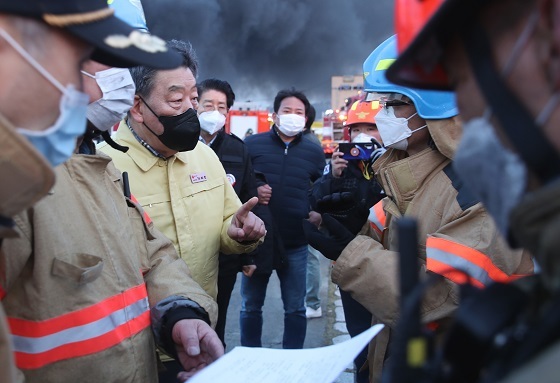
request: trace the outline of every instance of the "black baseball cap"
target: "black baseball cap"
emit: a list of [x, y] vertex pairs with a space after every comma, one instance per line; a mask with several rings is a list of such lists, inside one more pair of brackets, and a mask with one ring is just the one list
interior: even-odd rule
[[95, 48], [92, 59], [108, 66], [119, 67], [145, 66], [160, 69], [171, 69], [180, 66], [182, 62], [182, 58], [178, 52], [168, 47], [165, 41], [156, 36], [138, 30], [115, 16], [113, 9], [109, 8], [106, 0], [0, 0], [0, 13], [12, 14], [40, 20], [51, 26], [61, 28], [91, 45]]

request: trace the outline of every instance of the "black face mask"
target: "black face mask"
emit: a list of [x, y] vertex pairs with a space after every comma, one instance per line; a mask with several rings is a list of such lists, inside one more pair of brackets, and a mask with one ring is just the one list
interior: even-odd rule
[[142, 97], [140, 98], [148, 108], [158, 119], [164, 128], [164, 132], [160, 135], [158, 135], [144, 123], [144, 126], [161, 141], [164, 145], [170, 149], [175, 150], [180, 152], [193, 150], [198, 142], [200, 134], [200, 124], [197, 115], [194, 109], [190, 108], [181, 114], [173, 116], [160, 116], [155, 113]]

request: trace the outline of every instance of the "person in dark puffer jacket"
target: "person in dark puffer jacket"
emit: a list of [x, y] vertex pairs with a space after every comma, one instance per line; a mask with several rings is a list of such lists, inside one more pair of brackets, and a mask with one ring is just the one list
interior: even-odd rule
[[[284, 249], [285, 266], [276, 272], [280, 280], [285, 313], [284, 322], [283, 348], [303, 348], [307, 323], [305, 312], [307, 254], [307, 241], [303, 231], [302, 220], [309, 216], [309, 206], [308, 191], [311, 184], [322, 175], [325, 159], [322, 149], [314, 143], [301, 138], [310, 105], [305, 95], [295, 89], [279, 91], [274, 101], [273, 126], [269, 132], [253, 135], [245, 139], [255, 171], [263, 172], [268, 183], [258, 187], [259, 203], [269, 206], [277, 233], [282, 241]], [[271, 274], [255, 274], [251, 279], [243, 276], [241, 289], [242, 295], [242, 307], [240, 315], [241, 337], [241, 345], [246, 346], [261, 347], [262, 321], [262, 311], [268, 282]]]

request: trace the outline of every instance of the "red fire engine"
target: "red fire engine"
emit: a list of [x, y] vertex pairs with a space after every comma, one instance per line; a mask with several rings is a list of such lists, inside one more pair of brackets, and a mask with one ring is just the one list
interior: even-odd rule
[[236, 103], [229, 112], [226, 119], [226, 132], [235, 134], [237, 136], [242, 139], [249, 135], [265, 132], [271, 129], [271, 118], [268, 109], [258, 106], [260, 105], [248, 102], [246, 103]]

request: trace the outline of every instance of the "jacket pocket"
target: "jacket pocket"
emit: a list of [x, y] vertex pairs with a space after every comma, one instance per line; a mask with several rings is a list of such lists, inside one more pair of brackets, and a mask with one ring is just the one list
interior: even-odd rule
[[81, 285], [93, 282], [95, 280], [101, 275], [104, 265], [103, 259], [94, 255], [78, 253], [70, 260], [65, 260], [55, 257], [53, 263], [52, 270], [52, 274], [56, 276], [72, 280]]
[[215, 178], [207, 181], [197, 183], [186, 186], [182, 191], [183, 197], [193, 196], [202, 192], [214, 189], [218, 187], [224, 187], [224, 178]]

